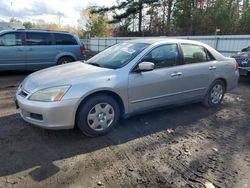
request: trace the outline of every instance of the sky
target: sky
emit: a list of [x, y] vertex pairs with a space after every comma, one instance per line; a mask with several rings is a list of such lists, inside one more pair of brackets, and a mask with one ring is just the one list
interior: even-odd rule
[[[0, 0], [0, 21], [9, 21], [11, 17], [17, 18], [22, 21], [28, 21], [35, 22], [40, 19], [42, 19], [50, 23], [56, 23], [56, 24], [60, 23], [63, 26], [68, 25], [77, 27], [77, 22], [80, 17], [80, 11], [88, 6], [92, 5], [105, 6], [111, 6], [115, 4], [117, 0]], [[59, 17], [61, 17], [60, 22], [59, 21]]]

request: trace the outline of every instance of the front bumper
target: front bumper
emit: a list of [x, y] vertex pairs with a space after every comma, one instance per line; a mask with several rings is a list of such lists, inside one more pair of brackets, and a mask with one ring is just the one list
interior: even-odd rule
[[69, 129], [74, 127], [75, 117], [75, 112], [77, 107], [78, 101], [77, 99], [64, 100], [57, 102], [43, 102], [31, 101], [24, 97], [20, 96], [17, 91], [16, 98], [16, 106], [20, 108], [20, 114], [21, 116], [25, 121], [43, 128], [50, 129]]
[[250, 74], [250, 67], [239, 67], [239, 74], [242, 76], [248, 76], [246, 75]]

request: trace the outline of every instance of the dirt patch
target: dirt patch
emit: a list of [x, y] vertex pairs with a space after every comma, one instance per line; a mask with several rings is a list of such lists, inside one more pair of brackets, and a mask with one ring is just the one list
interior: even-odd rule
[[245, 81], [240, 83], [238, 88], [226, 95], [223, 103], [218, 109], [208, 109], [198, 104], [193, 104], [142, 115], [123, 120], [113, 132], [105, 136], [96, 138], [88, 138], [82, 135], [78, 130], [56, 131], [44, 130], [30, 125], [22, 120], [16, 110], [12, 99], [16, 88], [7, 86], [0, 89], [0, 187], [111, 187], [220, 187], [232, 187], [239, 188], [250, 187], [250, 100], [250, 81]]

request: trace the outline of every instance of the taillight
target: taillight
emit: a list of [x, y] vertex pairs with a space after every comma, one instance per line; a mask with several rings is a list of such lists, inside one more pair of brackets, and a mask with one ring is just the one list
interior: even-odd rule
[[81, 55], [85, 55], [86, 50], [84, 46], [82, 46], [81, 45], [80, 50]]
[[239, 64], [240, 63], [236, 62], [235, 70], [237, 70], [235, 71], [239, 70]]

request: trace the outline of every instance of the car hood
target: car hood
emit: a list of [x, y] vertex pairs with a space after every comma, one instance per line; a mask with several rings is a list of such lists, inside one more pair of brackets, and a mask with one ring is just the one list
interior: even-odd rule
[[23, 81], [22, 86], [23, 87], [25, 91], [30, 92], [43, 88], [45, 88], [62, 85], [72, 85], [90, 81], [90, 80], [111, 75], [114, 73], [114, 69], [108, 69], [95, 66], [80, 62], [77, 62], [73, 63], [62, 65], [57, 66], [45, 69], [36, 72], [30, 75]]

